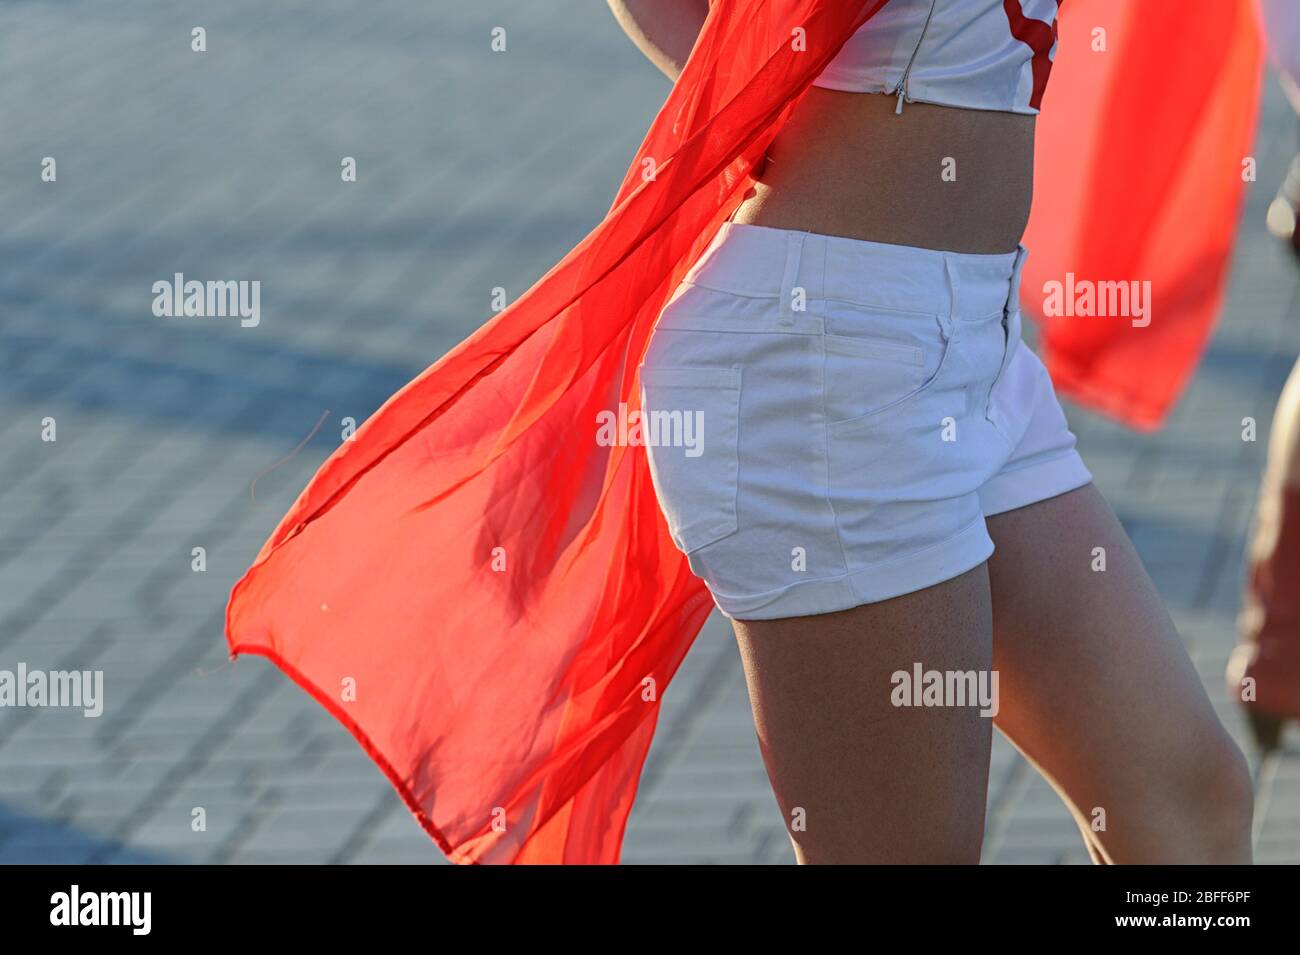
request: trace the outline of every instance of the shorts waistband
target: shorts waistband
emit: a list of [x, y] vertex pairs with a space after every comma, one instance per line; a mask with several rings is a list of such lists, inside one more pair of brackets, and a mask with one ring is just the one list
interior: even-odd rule
[[783, 316], [792, 310], [792, 302], [830, 299], [889, 309], [938, 314], [957, 319], [983, 317], [1004, 310], [1017, 310], [1020, 279], [1027, 251], [1022, 244], [1013, 252], [994, 254], [957, 253], [726, 221], [702, 256], [684, 278], [689, 283], [749, 297], [781, 297]]

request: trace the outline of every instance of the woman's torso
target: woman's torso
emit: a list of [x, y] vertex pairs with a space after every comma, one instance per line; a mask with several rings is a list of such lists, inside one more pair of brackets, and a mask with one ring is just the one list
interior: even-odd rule
[[738, 222], [959, 252], [993, 253], [1015, 250], [1027, 222], [1032, 192], [1034, 122], [1053, 54], [1057, 0], [892, 0], [852, 38], [816, 81], [773, 143], [757, 188], [735, 214]]

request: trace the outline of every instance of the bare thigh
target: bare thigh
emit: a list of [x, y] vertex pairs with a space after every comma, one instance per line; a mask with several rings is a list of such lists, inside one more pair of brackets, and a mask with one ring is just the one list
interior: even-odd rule
[[912, 594], [842, 612], [769, 621], [734, 621], [763, 758], [800, 863], [863, 863], [978, 862], [982, 840], [992, 722], [975, 707], [896, 707], [891, 701], [892, 675], [921, 663], [926, 670], [988, 671], [992, 658], [990, 590], [986, 568], [982, 565], [960, 577]]
[[997, 550], [988, 563], [993, 605], [994, 665], [1000, 677], [1001, 709], [995, 722], [1058, 789], [1107, 862], [1239, 862], [1249, 860], [1250, 787], [1241, 755], [1219, 722], [1196, 671], [1156, 591], [1116, 517], [1092, 485], [987, 520]]

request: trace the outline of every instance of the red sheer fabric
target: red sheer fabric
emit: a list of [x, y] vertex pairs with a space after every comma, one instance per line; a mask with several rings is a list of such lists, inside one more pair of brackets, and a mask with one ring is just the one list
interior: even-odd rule
[[[1024, 271], [1023, 303], [1043, 324], [1042, 352], [1058, 390], [1133, 427], [1154, 428], [1162, 423], [1196, 367], [1220, 309], [1245, 186], [1243, 161], [1249, 158], [1256, 120], [1262, 55], [1253, 0], [1068, 0], [1060, 8], [1058, 48], [1037, 131], [1034, 209], [1024, 242], [1031, 252]], [[1150, 282], [1149, 316], [1095, 314], [1124, 299], [1120, 290], [1102, 283]], [[1072, 306], [1064, 315], [1044, 316], [1047, 282], [1058, 282]]]
[[713, 605], [668, 536], [652, 490], [644, 448], [598, 444], [597, 412], [639, 407], [638, 366], [658, 311], [752, 182], [751, 172], [797, 99], [852, 32], [885, 1], [715, 2], [684, 73], [656, 118], [605, 220], [526, 294], [396, 394], [324, 463], [232, 592], [226, 623], [231, 651], [270, 657], [346, 725], [388, 776], [423, 826], [453, 861], [615, 863], [663, 692]]

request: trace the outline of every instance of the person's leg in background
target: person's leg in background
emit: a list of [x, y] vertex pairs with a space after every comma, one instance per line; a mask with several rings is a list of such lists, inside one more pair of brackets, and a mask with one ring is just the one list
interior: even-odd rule
[[[1300, 576], [1300, 361], [1284, 386], [1272, 423], [1268, 453], [1248, 555], [1248, 574], [1239, 623], [1241, 640], [1228, 665], [1229, 693], [1244, 705], [1257, 742], [1265, 753], [1279, 747], [1286, 719], [1300, 719], [1300, 598], [1295, 589]], [[1260, 0], [1270, 55], [1293, 107], [1300, 113], [1300, 5], [1290, 0]], [[1296, 228], [1300, 205], [1300, 159], [1298, 155], [1268, 213], [1268, 228], [1300, 257], [1300, 229]]]
[[1267, 465], [1261, 487], [1248, 559], [1249, 570], [1240, 619], [1241, 641], [1228, 666], [1229, 691], [1244, 705], [1258, 744], [1266, 751], [1278, 748], [1286, 719], [1300, 719], [1300, 461], [1300, 361], [1291, 372], [1276, 409], [1270, 435]]
[[1300, 231], [1297, 227], [1297, 223], [1300, 218], [1300, 154], [1293, 161], [1278, 193], [1268, 208], [1266, 224], [1272, 234], [1289, 245], [1293, 254], [1300, 260]]
[[[1270, 57], [1279, 74], [1280, 81], [1294, 109], [1300, 115], [1300, 5], [1293, 0], [1259, 0]], [[1276, 198], [1268, 209], [1267, 224], [1270, 232], [1290, 245], [1294, 253], [1300, 258], [1300, 231], [1296, 227], [1300, 212], [1300, 154], [1293, 161]]]

